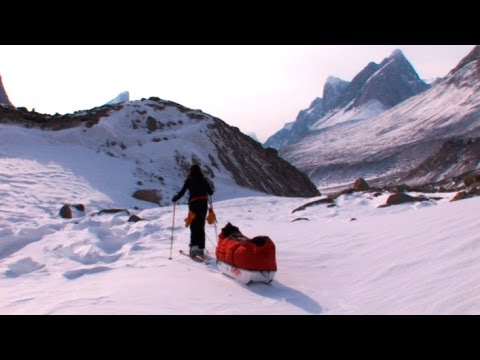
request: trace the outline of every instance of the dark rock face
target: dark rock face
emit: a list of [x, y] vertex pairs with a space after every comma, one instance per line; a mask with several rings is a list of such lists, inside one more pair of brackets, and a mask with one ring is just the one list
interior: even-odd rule
[[465, 186], [470, 186], [476, 184], [480, 184], [480, 172], [475, 172], [469, 175], [464, 178], [464, 182]]
[[9, 106], [13, 106], [13, 105], [10, 101], [6, 92], [4, 88], [1, 76], [0, 77], [0, 104], [9, 105]]
[[346, 90], [350, 84], [348, 81], [344, 81], [338, 78], [333, 77], [329, 77], [326, 82], [324, 86], [323, 93], [323, 105], [326, 111], [340, 107], [341, 105], [342, 98]]
[[370, 62], [364, 69], [357, 74], [349, 84], [345, 91], [339, 99], [337, 107], [344, 107], [353, 100], [361, 95], [362, 88], [370, 77], [379, 70], [380, 66], [374, 62]]
[[143, 219], [136, 215], [131, 215], [129, 219], [128, 218], [128, 222], [135, 222], [142, 221]]
[[471, 139], [452, 139], [445, 141], [441, 147], [424, 161], [417, 167], [409, 171], [401, 181], [411, 185], [419, 185], [427, 183], [433, 183], [447, 180], [459, 175], [475, 170], [480, 160], [480, 138], [475, 138]]
[[361, 91], [356, 98], [353, 107], [357, 107], [370, 100], [377, 100], [389, 108], [394, 106], [403, 101], [429, 88], [429, 85], [420, 79], [413, 67], [400, 50], [396, 50], [390, 57], [381, 62], [379, 71], [366, 82], [362, 87]]
[[376, 100], [380, 102], [388, 108], [392, 107], [412, 96], [413, 96], [429, 88], [429, 85], [420, 79], [413, 67], [400, 50], [395, 50], [390, 56], [386, 58], [379, 64], [371, 62], [353, 79], [338, 102], [338, 106], [342, 107], [346, 106], [353, 101], [349, 108], [359, 107], [370, 100]]
[[462, 59], [458, 65], [448, 74], [452, 75], [456, 73], [461, 69], [463, 68], [468, 64], [475, 61], [477, 67], [480, 66], [480, 45], [478, 45], [474, 47], [474, 48], [466, 57]]
[[260, 144], [241, 132], [236, 128], [229, 126], [218, 118], [214, 118], [214, 123], [208, 127], [211, 129], [210, 139], [217, 149], [218, 156], [223, 165], [232, 175], [236, 183], [241, 186], [274, 195], [292, 197], [311, 197], [321, 195], [318, 190], [305, 174], [301, 172], [289, 163], [278, 156], [276, 150], [272, 149], [264, 149]]
[[447, 79], [447, 83], [454, 85], [459, 88], [466, 87], [474, 87], [478, 91], [480, 88], [480, 45], [477, 45], [466, 57], [462, 59], [458, 65], [448, 74]]

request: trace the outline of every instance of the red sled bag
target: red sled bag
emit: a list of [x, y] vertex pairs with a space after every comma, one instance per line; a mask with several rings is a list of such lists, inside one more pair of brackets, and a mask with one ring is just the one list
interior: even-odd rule
[[219, 236], [216, 252], [217, 264], [220, 270], [225, 274], [247, 284], [251, 282], [259, 282], [270, 283], [273, 279], [277, 269], [275, 253], [275, 246], [272, 240], [266, 236], [258, 236], [252, 239], [248, 238], [242, 234], [238, 228], [228, 223], [222, 230]]

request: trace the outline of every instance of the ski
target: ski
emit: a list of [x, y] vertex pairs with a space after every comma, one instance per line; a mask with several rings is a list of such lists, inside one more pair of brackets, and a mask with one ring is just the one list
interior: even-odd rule
[[210, 261], [209, 260], [208, 258], [199, 256], [191, 256], [186, 252], [182, 250], [179, 250], [179, 252], [180, 254], [188, 257], [194, 261], [200, 263], [204, 263], [202, 264], [208, 265]]

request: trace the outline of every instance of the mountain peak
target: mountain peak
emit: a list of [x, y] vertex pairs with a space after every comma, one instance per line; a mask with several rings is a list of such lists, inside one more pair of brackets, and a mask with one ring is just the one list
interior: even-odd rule
[[359, 94], [355, 100], [354, 106], [357, 107], [371, 100], [378, 100], [385, 106], [389, 108], [394, 106], [410, 97], [415, 95], [429, 88], [429, 85], [422, 81], [409, 61], [400, 49], [395, 49], [389, 57], [384, 59], [381, 63], [378, 70], [365, 81]]
[[340, 83], [344, 82], [344, 81], [337, 77], [333, 76], [328, 76], [327, 81], [326, 79], [325, 85], [329, 84], [334, 86]]
[[6, 92], [4, 88], [1, 75], [0, 76], [0, 104], [4, 104], [6, 105], [13, 106], [13, 105], [10, 101]]
[[400, 49], [395, 49], [391, 54], [389, 58], [394, 59], [406, 59], [405, 55], [403, 53]]
[[127, 91], [121, 93], [115, 98], [106, 103], [105, 105], [112, 105], [130, 101], [129, 92]]
[[347, 88], [350, 83], [339, 78], [333, 76], [329, 76], [326, 81], [324, 86], [323, 93], [323, 104], [326, 111], [334, 108], [339, 106], [342, 100], [342, 97], [346, 88]]

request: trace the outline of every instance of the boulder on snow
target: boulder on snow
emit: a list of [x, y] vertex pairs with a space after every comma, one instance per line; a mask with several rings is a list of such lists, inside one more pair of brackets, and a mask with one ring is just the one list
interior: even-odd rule
[[137, 199], [154, 203], [159, 204], [161, 203], [162, 197], [160, 193], [156, 190], [152, 189], [141, 189], [143, 190], [138, 190], [134, 192], [135, 193], [131, 196]]
[[112, 214], [121, 212], [125, 212], [128, 215], [130, 215], [130, 213], [127, 209], [119, 208], [113, 208], [111, 209], [104, 209], [98, 212], [97, 215], [108, 214]]
[[69, 205], [65, 204], [66, 205], [63, 205], [59, 212], [59, 215], [63, 218], [70, 219], [73, 217], [72, 212], [72, 211]]
[[479, 183], [480, 181], [480, 173], [473, 173], [464, 178], [464, 183], [467, 187], [472, 185], [475, 183]]
[[369, 190], [370, 187], [366, 180], [362, 178], [357, 178], [355, 181], [353, 188], [356, 191], [365, 191]]
[[316, 200], [316, 201], [309, 202], [293, 210], [292, 213], [296, 213], [294, 212], [299, 211], [305, 210], [308, 207], [317, 205], [322, 204], [329, 204], [334, 203], [334, 199], [329, 198], [325, 198], [325, 199]]
[[404, 193], [397, 193], [389, 196], [386, 203], [387, 206], [391, 205], [395, 205], [410, 202], [425, 201], [429, 201], [429, 199], [425, 197], [413, 197], [408, 195]]
[[131, 215], [129, 219], [128, 218], [128, 222], [135, 222], [142, 221], [143, 219], [136, 215]]
[[291, 222], [302, 221], [309, 221], [309, 219], [307, 218], [302, 217], [300, 218], [296, 218], [291, 221]]
[[465, 191], [461, 191], [457, 193], [456, 194], [450, 201], [451, 202], [460, 200], [464, 199], [468, 197], [467, 193]]

